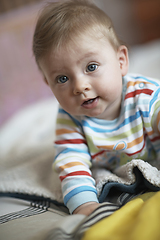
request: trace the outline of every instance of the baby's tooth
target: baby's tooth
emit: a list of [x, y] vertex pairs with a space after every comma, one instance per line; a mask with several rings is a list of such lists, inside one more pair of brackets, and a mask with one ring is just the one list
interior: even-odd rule
[[89, 99], [91, 100], [88, 100], [88, 104], [92, 103], [93, 101], [93, 99]]

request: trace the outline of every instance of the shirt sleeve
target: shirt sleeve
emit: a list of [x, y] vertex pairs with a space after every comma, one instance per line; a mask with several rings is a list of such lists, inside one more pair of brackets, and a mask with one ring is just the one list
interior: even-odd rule
[[56, 137], [55, 146], [56, 152], [56, 156], [53, 164], [53, 168], [59, 173], [59, 177], [62, 184], [62, 191], [63, 195], [64, 203], [68, 208], [71, 213], [79, 206], [87, 202], [93, 201], [94, 202], [98, 202], [97, 196], [97, 192], [95, 186], [95, 180], [92, 178], [90, 169], [91, 165], [91, 158], [83, 131], [81, 123], [76, 119], [60, 108], [57, 119]]

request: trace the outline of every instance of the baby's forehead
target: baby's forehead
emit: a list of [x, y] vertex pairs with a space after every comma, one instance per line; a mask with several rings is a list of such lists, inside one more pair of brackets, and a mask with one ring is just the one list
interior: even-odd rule
[[48, 51], [48, 53], [45, 58], [55, 64], [54, 65], [54, 66], [61, 65], [68, 63], [76, 64], [78, 65], [82, 63], [86, 63], [88, 61], [97, 61], [101, 59], [106, 51], [112, 52], [108, 49], [113, 49], [113, 47], [107, 39], [103, 37], [103, 38], [87, 35], [81, 35], [81, 36], [75, 39], [70, 40], [68, 43], [63, 44], [57, 48], [55, 49], [54, 47]]
[[58, 45], [54, 45], [54, 43], [51, 47], [52, 51], [56, 54], [62, 50], [67, 52], [68, 51], [73, 51], [74, 47], [78, 47], [79, 49], [83, 48], [83, 46], [85, 43], [92, 44], [92, 42], [97, 42], [97, 44], [102, 44], [108, 42], [109, 42], [109, 40], [100, 30], [95, 32], [95, 28], [92, 32], [92, 29], [88, 30], [90, 31], [85, 31], [80, 33], [74, 34], [72, 34], [66, 38], [62, 39], [62, 40]]

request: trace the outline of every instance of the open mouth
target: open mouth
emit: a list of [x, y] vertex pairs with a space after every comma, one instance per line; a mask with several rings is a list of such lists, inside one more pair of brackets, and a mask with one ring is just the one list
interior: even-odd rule
[[90, 99], [86, 101], [83, 102], [82, 106], [86, 108], [92, 108], [96, 106], [98, 102], [99, 97], [95, 97], [97, 98]]
[[94, 97], [94, 99], [90, 99], [84, 102], [83, 104], [87, 104], [87, 105], [92, 103], [95, 99]]

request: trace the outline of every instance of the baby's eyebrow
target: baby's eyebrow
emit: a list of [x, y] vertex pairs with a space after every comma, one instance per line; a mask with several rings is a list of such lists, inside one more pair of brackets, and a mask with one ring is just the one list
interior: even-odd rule
[[82, 59], [81, 57], [77, 62], [78, 64], [83, 61], [83, 60], [87, 58], [96, 56], [97, 54], [94, 52], [90, 52], [86, 53], [83, 57], [82, 55]]
[[50, 77], [51, 76], [58, 73], [62, 72], [63, 69], [54, 68], [56, 69], [54, 71], [53, 69], [50, 73]]
[[49, 75], [52, 76], [52, 75], [56, 74], [57, 70], [52, 70]]

